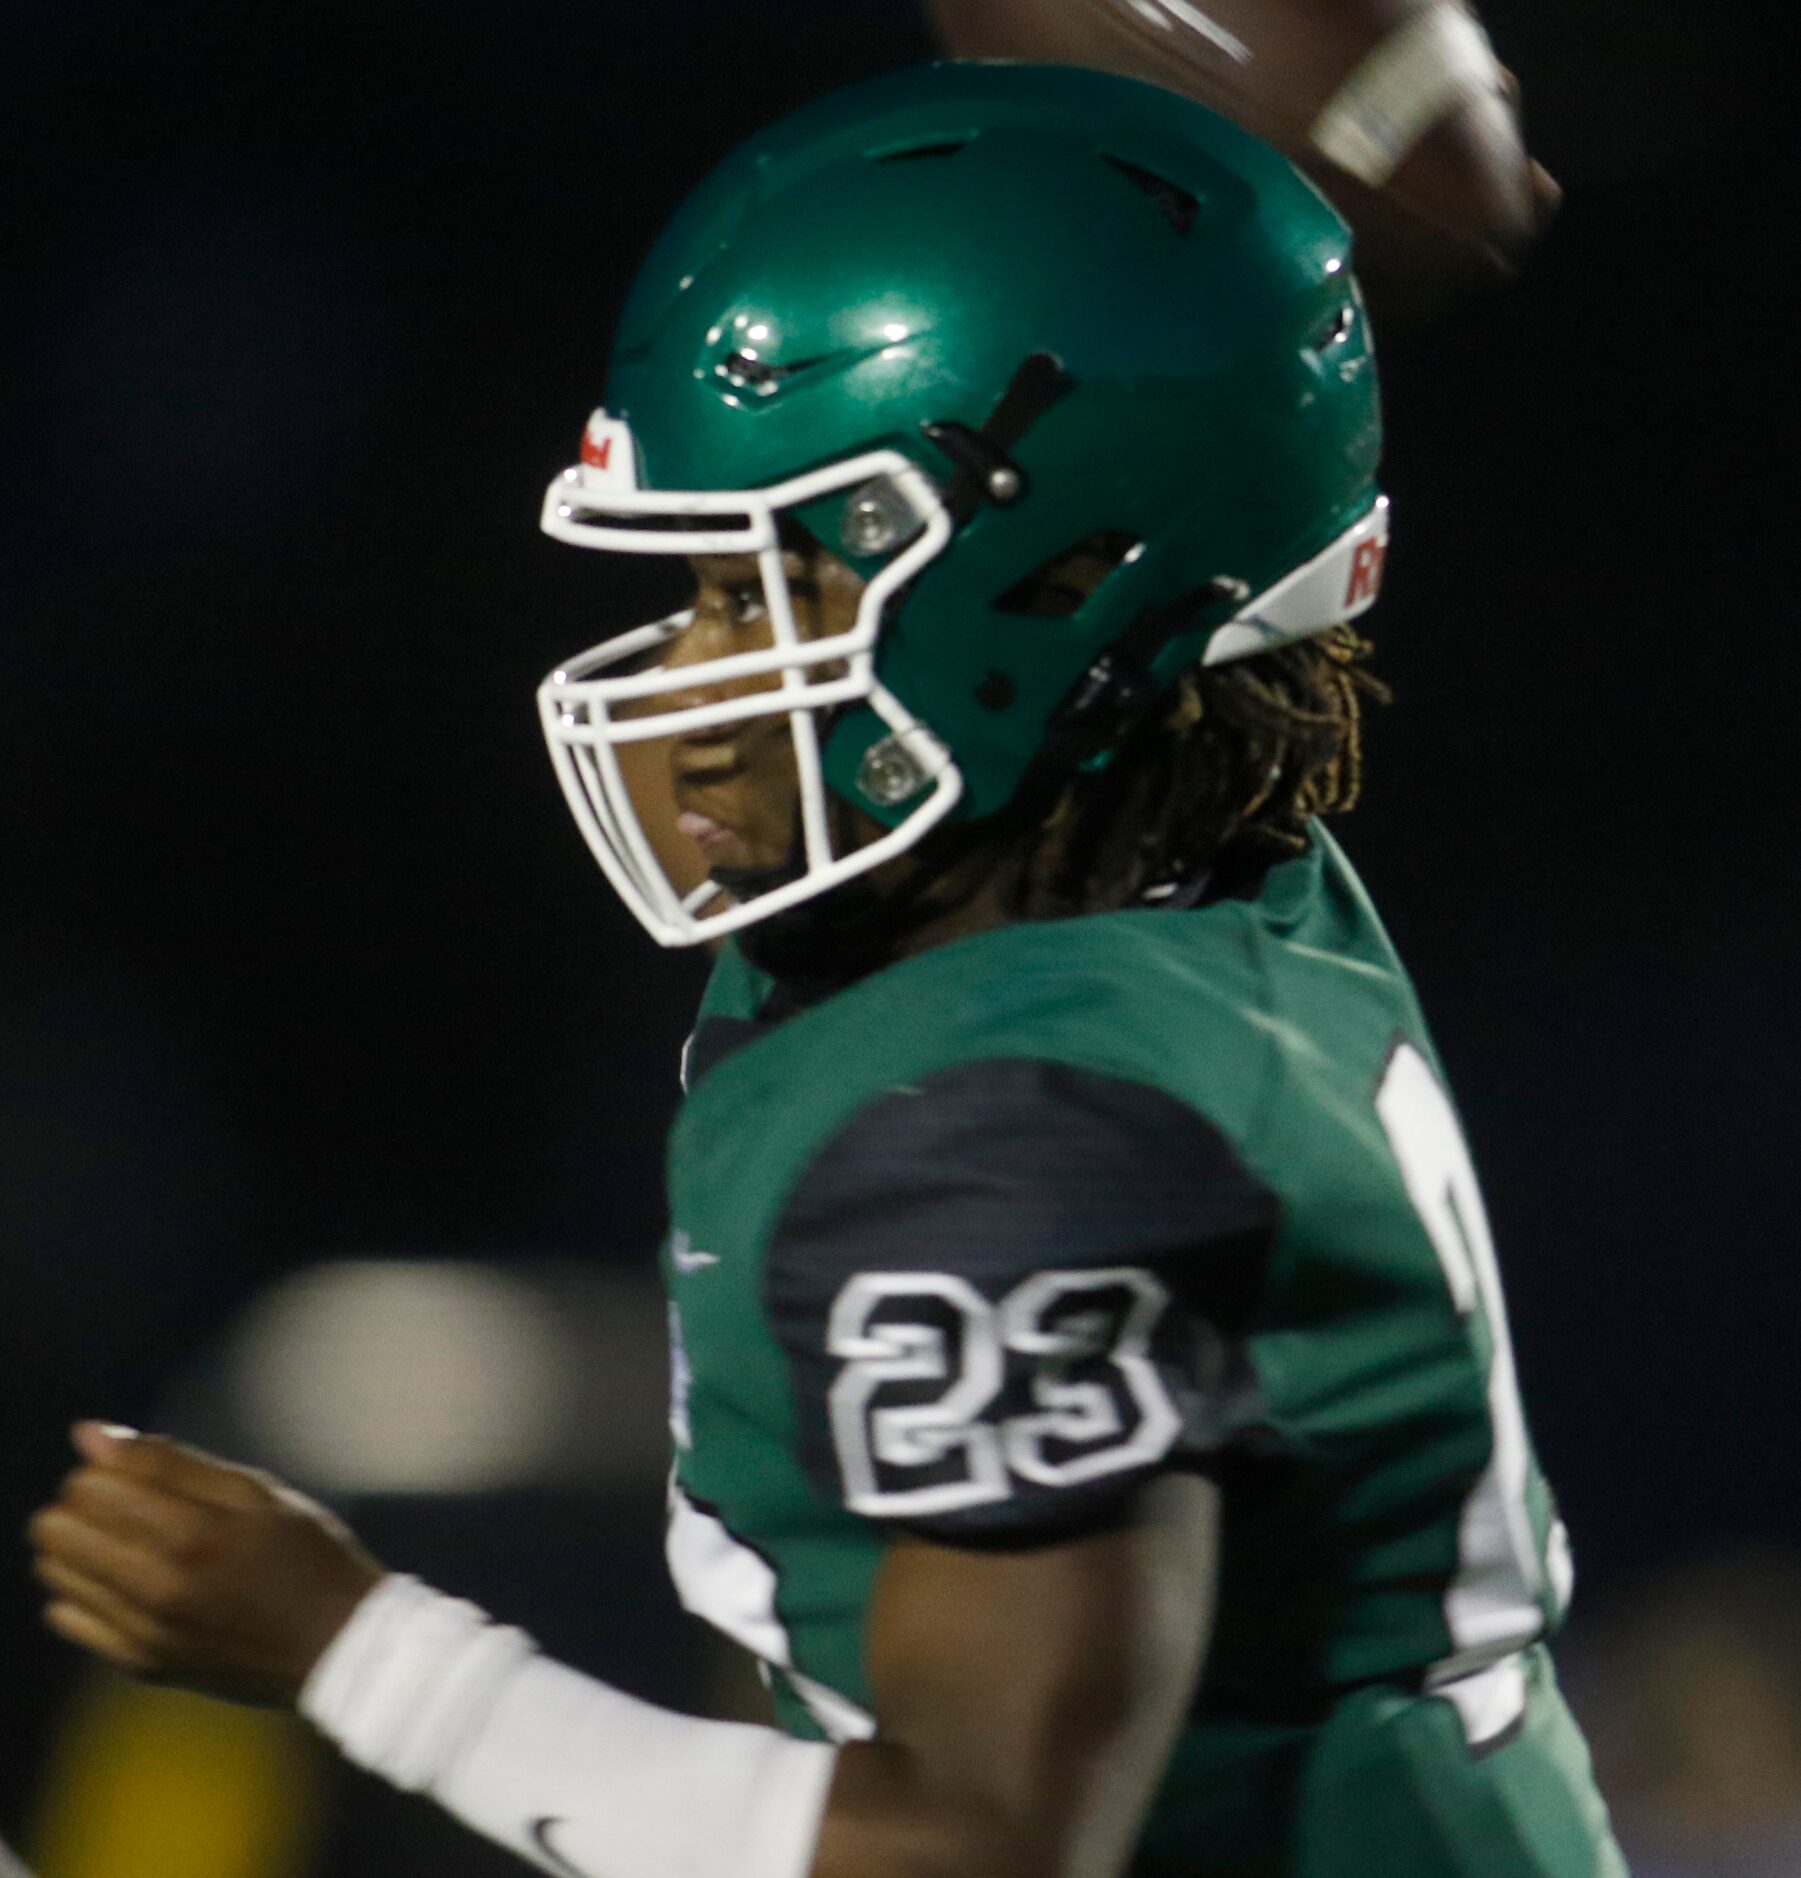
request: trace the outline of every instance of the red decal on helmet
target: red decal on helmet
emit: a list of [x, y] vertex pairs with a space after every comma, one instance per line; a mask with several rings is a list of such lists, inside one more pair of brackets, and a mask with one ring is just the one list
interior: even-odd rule
[[1373, 601], [1380, 589], [1386, 557], [1386, 544], [1378, 538], [1371, 538], [1359, 544], [1353, 557], [1349, 583], [1344, 602], [1346, 609]]
[[609, 468], [614, 438], [611, 432], [598, 441], [591, 432], [584, 432], [581, 452], [581, 463], [604, 471]]

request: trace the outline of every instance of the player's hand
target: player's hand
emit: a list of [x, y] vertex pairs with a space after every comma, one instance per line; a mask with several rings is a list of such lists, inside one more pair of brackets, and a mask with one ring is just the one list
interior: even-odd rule
[[28, 1528], [38, 1578], [51, 1594], [43, 1616], [48, 1628], [128, 1671], [240, 1702], [291, 1705], [313, 1665], [384, 1570], [328, 1511], [259, 1471], [225, 1463], [165, 1439], [83, 1421], [74, 1428], [73, 1443], [83, 1462], [65, 1479], [58, 1499], [35, 1514]]

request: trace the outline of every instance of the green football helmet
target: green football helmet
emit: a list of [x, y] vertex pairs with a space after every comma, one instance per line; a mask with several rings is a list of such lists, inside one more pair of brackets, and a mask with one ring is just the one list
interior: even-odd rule
[[[623, 553], [756, 555], [772, 626], [769, 649], [665, 670], [656, 650], [682, 631], [684, 614], [611, 639], [554, 671], [539, 691], [542, 721], [566, 796], [597, 861], [660, 943], [690, 945], [770, 916], [878, 866], [948, 820], [995, 816], [1043, 775], [1101, 761], [1186, 665], [1235, 659], [1353, 618], [1375, 598], [1388, 531], [1375, 483], [1381, 433], [1375, 364], [1342, 220], [1282, 156], [1201, 106], [1140, 82], [1071, 68], [952, 63], [883, 77], [811, 105], [751, 140], [700, 186], [657, 243], [626, 304], [606, 388], [576, 464], [549, 486], [542, 527], [558, 540]], [[620, 744], [781, 714], [791, 723], [803, 803], [794, 866], [758, 894], [704, 884], [681, 896], [653, 855], [620, 774]], [[796, 632], [779, 537], [795, 525], [847, 561], [866, 582], [855, 630], [807, 642]], [[1079, 604], [1041, 577], [1078, 550], [1113, 569]], [[886, 832], [840, 853], [828, 795], [854, 806]], [[696, 689], [756, 676], [766, 687], [695, 706]], [[655, 699], [680, 690], [688, 705], [659, 711]]]

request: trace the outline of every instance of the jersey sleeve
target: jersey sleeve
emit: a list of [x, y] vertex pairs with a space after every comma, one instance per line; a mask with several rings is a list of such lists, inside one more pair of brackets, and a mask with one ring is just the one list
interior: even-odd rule
[[1255, 1386], [1241, 1343], [1258, 1300], [1280, 1213], [1276, 1195], [1241, 1164], [1225, 1137], [1189, 1106], [1137, 1082], [1046, 1061], [1009, 1059], [961, 1064], [866, 1103], [812, 1159], [778, 1219], [765, 1268], [768, 1315], [790, 1363], [801, 1457], [815, 1486], [858, 1514], [955, 1544], [1034, 1544], [1110, 1524], [1140, 1481], [1163, 1468], [1205, 1469], [1259, 1418]]

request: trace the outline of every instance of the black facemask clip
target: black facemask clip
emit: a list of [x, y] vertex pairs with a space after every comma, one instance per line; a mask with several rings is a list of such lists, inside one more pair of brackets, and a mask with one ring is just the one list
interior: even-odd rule
[[957, 528], [965, 526], [986, 502], [1007, 508], [1027, 494], [1029, 479], [1011, 455], [1030, 428], [1073, 388], [1073, 381], [1055, 355], [1039, 351], [1025, 360], [980, 430], [952, 420], [923, 422], [921, 432], [954, 464], [954, 474], [942, 496]]

